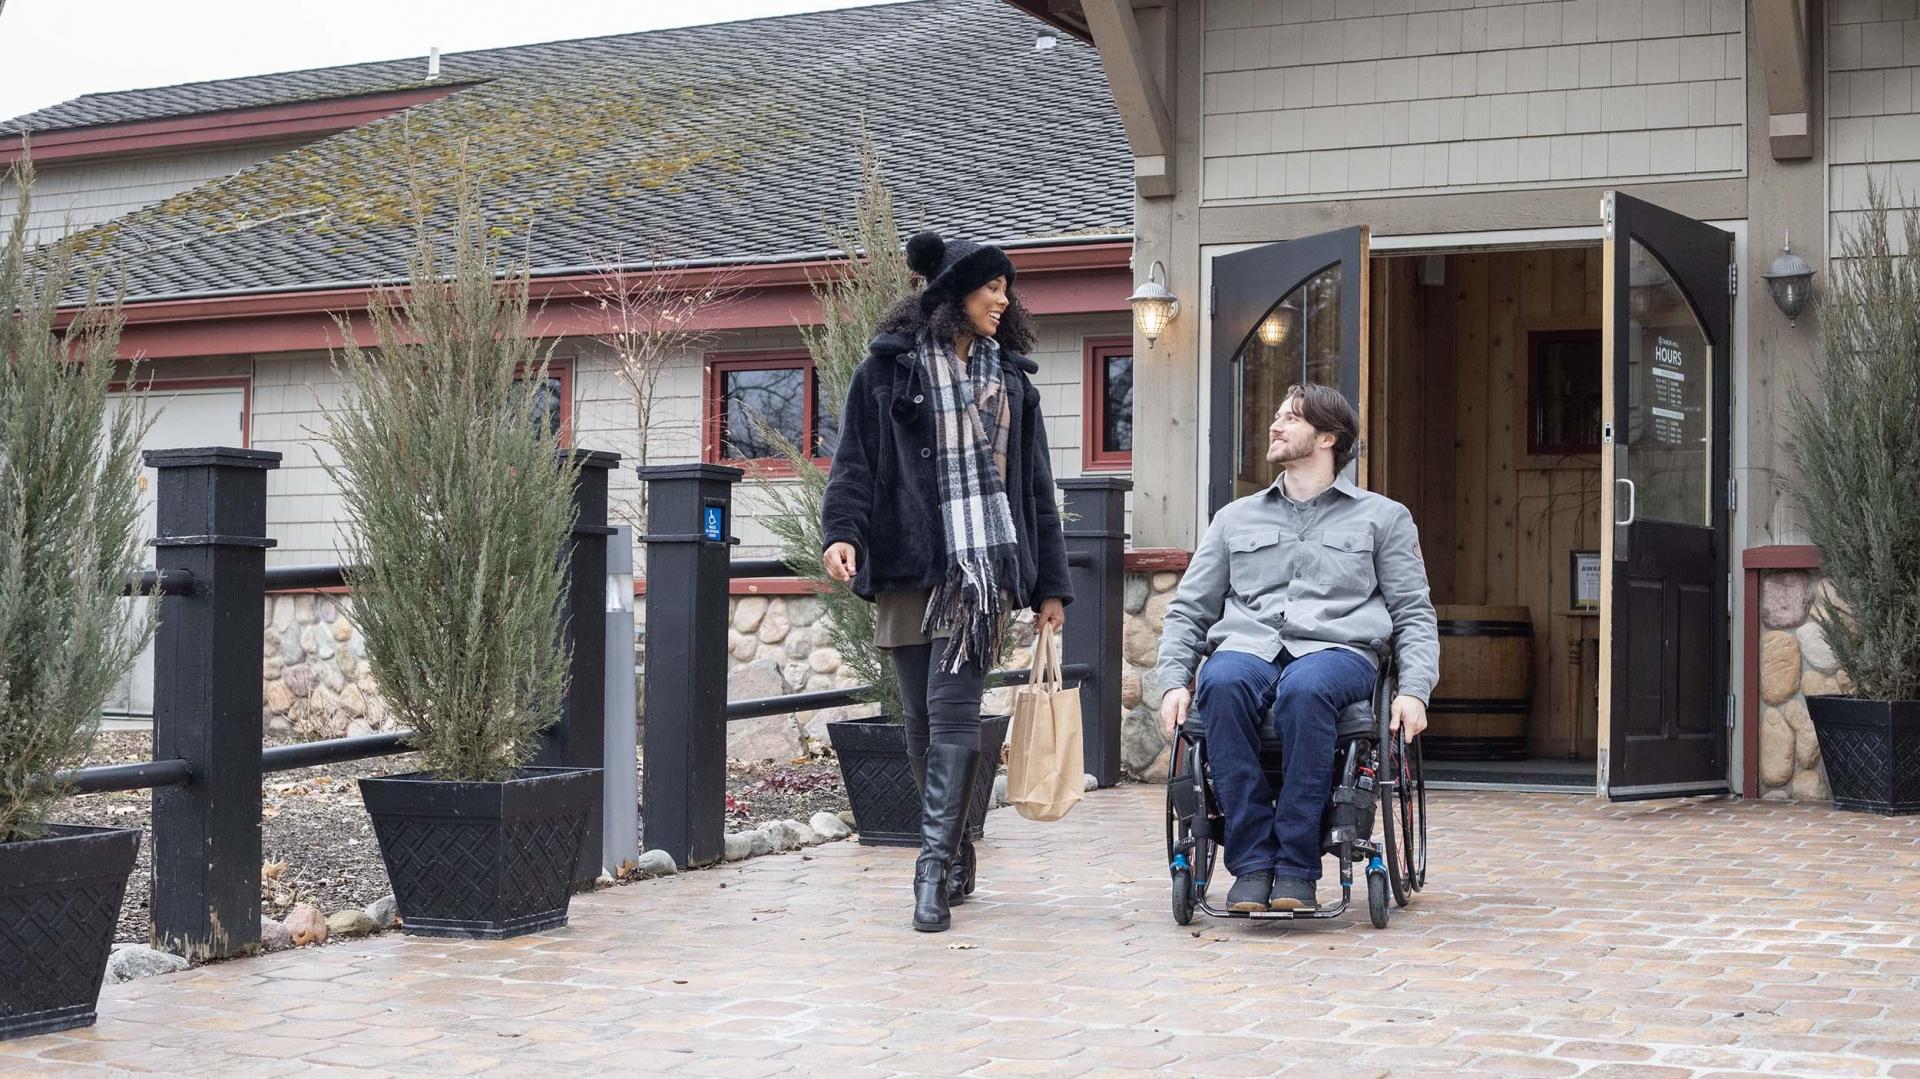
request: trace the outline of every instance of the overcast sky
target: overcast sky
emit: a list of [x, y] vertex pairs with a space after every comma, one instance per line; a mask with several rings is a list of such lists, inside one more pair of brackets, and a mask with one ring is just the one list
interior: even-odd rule
[[390, 0], [0, 0], [0, 121], [85, 94], [424, 55], [435, 45], [444, 53], [865, 5], [880, 0]]

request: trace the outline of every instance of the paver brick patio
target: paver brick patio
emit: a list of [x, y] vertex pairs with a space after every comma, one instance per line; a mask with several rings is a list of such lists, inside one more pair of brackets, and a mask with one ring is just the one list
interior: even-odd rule
[[909, 929], [911, 851], [838, 844], [575, 897], [569, 928], [507, 942], [436, 941], [395, 935], [215, 965], [105, 989], [97, 1027], [0, 1045], [0, 1074], [153, 1073], [260, 1076], [388, 1073], [551, 1076], [572, 1069], [672, 1075], [1209, 1075], [1451, 1073], [1649, 1078], [1757, 1072], [1920, 1077], [1920, 824], [1799, 805], [1701, 801], [1608, 806], [1585, 797], [1437, 792], [1430, 887], [1383, 932], [1367, 926], [1363, 905], [1344, 923], [1171, 922], [1158, 787], [1097, 792], [1059, 824], [1033, 824], [1006, 810], [991, 817], [979, 892], [944, 936]]

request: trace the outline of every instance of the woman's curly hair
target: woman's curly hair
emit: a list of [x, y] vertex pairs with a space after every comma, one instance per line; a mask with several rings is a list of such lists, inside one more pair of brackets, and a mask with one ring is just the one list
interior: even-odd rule
[[[974, 332], [965, 314], [963, 297], [944, 296], [930, 314], [922, 309], [922, 292], [914, 291], [899, 299], [881, 319], [876, 332], [905, 334], [917, 338], [921, 330], [927, 329], [941, 339], [950, 341], [957, 336]], [[1003, 349], [1024, 355], [1034, 347], [1037, 336], [1032, 316], [1010, 285], [1007, 291], [1008, 305], [1002, 315], [994, 337]]]

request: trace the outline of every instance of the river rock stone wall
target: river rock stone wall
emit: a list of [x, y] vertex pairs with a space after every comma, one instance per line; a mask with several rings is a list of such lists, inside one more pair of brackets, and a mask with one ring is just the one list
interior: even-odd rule
[[1828, 586], [1817, 573], [1796, 570], [1764, 572], [1760, 584], [1760, 686], [1759, 775], [1763, 798], [1771, 800], [1826, 801], [1831, 795], [1817, 739], [1806, 705], [1807, 696], [1851, 693], [1854, 685], [1839, 665], [1811, 611], [1832, 599]]

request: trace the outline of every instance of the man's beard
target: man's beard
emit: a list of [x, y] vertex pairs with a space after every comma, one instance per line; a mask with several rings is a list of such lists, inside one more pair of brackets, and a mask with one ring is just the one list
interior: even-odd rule
[[1291, 449], [1282, 444], [1270, 446], [1267, 456], [1267, 463], [1275, 465], [1284, 465], [1296, 460], [1303, 459], [1311, 455], [1311, 447], [1304, 449]]

